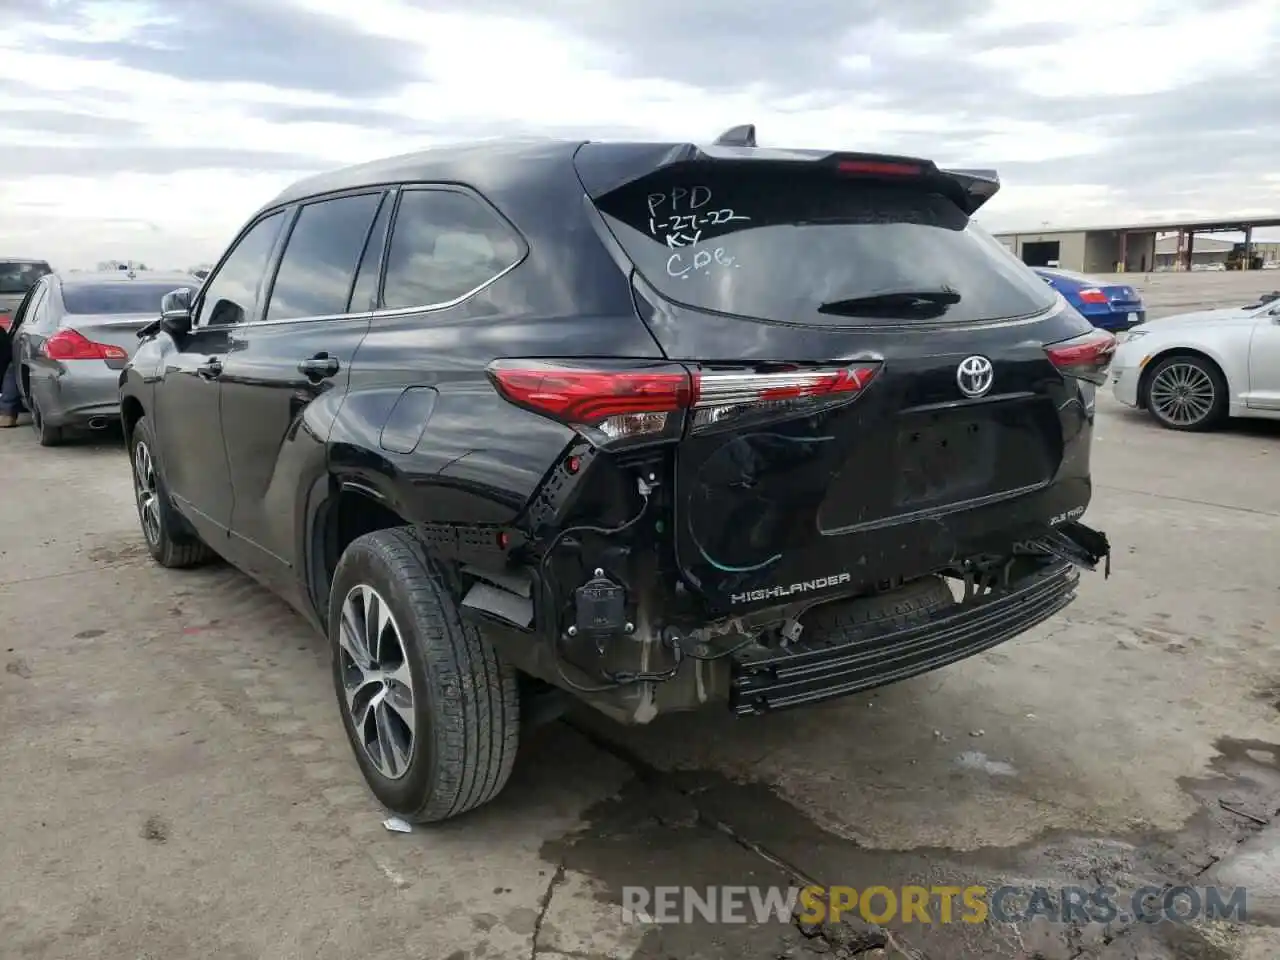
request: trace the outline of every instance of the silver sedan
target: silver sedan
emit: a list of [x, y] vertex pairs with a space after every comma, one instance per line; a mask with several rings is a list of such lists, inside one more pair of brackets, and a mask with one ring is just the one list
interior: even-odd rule
[[159, 315], [161, 297], [179, 287], [198, 288], [201, 282], [191, 275], [123, 271], [102, 273], [52, 273], [40, 279], [13, 316], [11, 338], [19, 390], [41, 445], [58, 444], [67, 428], [101, 429], [119, 422], [118, 376], [137, 346], [136, 332]]
[[1234, 307], [1178, 315], [1145, 322], [1124, 333], [1110, 365], [1110, 381], [1115, 398], [1125, 405], [1147, 410], [1160, 425], [1173, 430], [1198, 431], [1213, 429], [1233, 417], [1280, 419], [1280, 291]]

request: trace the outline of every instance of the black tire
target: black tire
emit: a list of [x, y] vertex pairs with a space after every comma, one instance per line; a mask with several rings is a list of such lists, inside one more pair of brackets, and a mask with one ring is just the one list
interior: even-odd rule
[[930, 616], [942, 609], [955, 603], [955, 599], [945, 580], [938, 576], [928, 576], [905, 584], [898, 589], [866, 597], [820, 605], [801, 618], [804, 626], [802, 641], [808, 643], [826, 643], [836, 645], [848, 642], [855, 635], [872, 626], [904, 627]]
[[[517, 671], [502, 661], [473, 624], [463, 622], [440, 570], [411, 530], [403, 527], [377, 531], [357, 538], [346, 548], [335, 570], [328, 614], [334, 685], [347, 736], [370, 789], [386, 808], [408, 820], [422, 824], [449, 819], [487, 803], [500, 793], [510, 776], [519, 743], [521, 716]], [[354, 590], [369, 586], [386, 602], [400, 634], [404, 662], [412, 680], [414, 731], [404, 771], [393, 779], [380, 771], [349, 710], [344, 676], [352, 676], [340, 637], [344, 603]]]
[[[1159, 425], [1167, 429], [1186, 432], [1203, 432], [1218, 428], [1227, 420], [1229, 409], [1228, 385], [1216, 364], [1206, 358], [1192, 354], [1178, 354], [1158, 360], [1144, 379], [1142, 405]], [[1208, 412], [1200, 419], [1185, 423], [1173, 420], [1160, 411], [1152, 401], [1152, 388], [1163, 373], [1179, 365], [1192, 368], [1204, 376], [1212, 386], [1213, 396]]]
[[[129, 462], [141, 530], [150, 553], [157, 562], [168, 568], [185, 568], [200, 565], [214, 558], [215, 554], [189, 527], [171, 502], [155, 452], [156, 443], [147, 418], [143, 417], [137, 421], [129, 435]], [[144, 499], [143, 482], [139, 475], [139, 447], [144, 447], [151, 463], [152, 487], [145, 492], [154, 499], [154, 514], [149, 514]], [[148, 516], [153, 517], [154, 523], [149, 523]]]
[[52, 447], [60, 445], [63, 441], [64, 437], [62, 428], [48, 425], [32, 391], [28, 386], [29, 395], [26, 399], [31, 419], [31, 424], [39, 444], [44, 447]]

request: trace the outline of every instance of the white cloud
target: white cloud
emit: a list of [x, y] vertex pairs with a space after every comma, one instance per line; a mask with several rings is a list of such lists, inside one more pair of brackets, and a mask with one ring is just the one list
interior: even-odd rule
[[1080, 0], [1068, 7], [999, 0], [991, 15], [993, 21], [1060, 24], [1069, 34], [1057, 43], [992, 49], [977, 55], [976, 60], [1015, 72], [1022, 89], [1043, 97], [1092, 96], [1103, 98], [1172, 91], [1184, 86], [1189, 80], [1250, 73], [1276, 55], [1273, 45], [1280, 25], [1280, 5], [1271, 0], [1258, 0], [1239, 7], [1191, 6], [1176, 20], [1157, 23], [1142, 22], [1157, 7], [1152, 1], [1117, 4], [1111, 0]]
[[104, 259], [131, 259], [162, 268], [184, 269], [215, 257], [254, 208], [270, 200], [285, 184], [302, 174], [206, 170], [152, 177], [124, 172], [93, 179], [53, 176], [0, 184], [0, 209], [5, 210], [6, 250], [46, 258], [60, 268], [92, 265]]
[[[910, 33], [882, 19], [832, 38], [831, 89], [783, 93], [761, 81], [715, 91], [655, 69], [621, 72], [619, 47], [589, 39], [569, 20], [417, 8], [400, 0], [278, 0], [282, 16], [289, 5], [344, 22], [349, 31], [416, 43], [419, 78], [388, 94], [359, 100], [341, 90], [322, 92], [254, 81], [200, 82], [93, 56], [125, 40], [163, 46], [164, 7], [140, 2], [100, 4], [75, 26], [26, 22], [0, 38], [0, 81], [16, 85], [0, 104], [9, 119], [0, 129], [0, 147], [110, 153], [120, 163], [93, 175], [67, 176], [26, 168], [0, 181], [7, 244], [69, 264], [127, 255], [173, 267], [213, 258], [251, 211], [295, 178], [319, 169], [415, 149], [468, 131], [541, 128], [579, 132], [625, 127], [668, 138], [704, 139], [735, 122], [754, 121], [767, 141], [792, 145], [927, 152], [941, 161], [1027, 170], [1041, 166], [1080, 172], [1007, 183], [983, 218], [1001, 226], [1091, 222], [1166, 215], [1207, 215], [1280, 206], [1280, 183], [1267, 171], [1194, 179], [1158, 198], [1114, 181], [1097, 157], [1126, 144], [1126, 125], [1114, 121], [1139, 107], [1124, 97], [1172, 90], [1195, 79], [1241, 75], [1276, 62], [1280, 6], [1267, 0], [1210, 11], [1190, 7], [1179, 18], [1151, 24], [1152, 2], [1081, 1], [1068, 7], [999, 0], [959, 37], [939, 28]], [[1003, 71], [1008, 85], [960, 111], [934, 93], [911, 99], [911, 74], [886, 88], [879, 71], [900, 57], [937, 65], [930, 81], [982, 67]], [[1049, 109], [1055, 102], [1097, 96], [1097, 123], [1061, 118]], [[365, 109], [368, 121], [281, 119], [281, 110]], [[1055, 42], [989, 44], [1010, 28], [1048, 28]], [[175, 173], [149, 173], [145, 157], [167, 151], [192, 158]], [[51, 110], [95, 121], [81, 131], [41, 122]], [[1280, 119], [1280, 107], [1242, 122], [1273, 132]], [[272, 168], [232, 155], [238, 150], [278, 157]], [[1047, 106], [1043, 118], [1025, 109], [1029, 97]], [[1006, 108], [1006, 97], [1017, 93], [1022, 109]], [[730, 62], [729, 75], [753, 73]], [[719, 38], [706, 36], [709, 57]]]

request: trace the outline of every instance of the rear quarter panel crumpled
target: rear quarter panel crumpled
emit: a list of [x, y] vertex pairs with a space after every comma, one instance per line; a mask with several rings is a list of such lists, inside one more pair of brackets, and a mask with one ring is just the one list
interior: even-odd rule
[[[510, 405], [497, 394], [484, 371], [491, 361], [504, 358], [589, 357], [661, 358], [661, 351], [635, 311], [628, 279], [588, 221], [582, 185], [564, 151], [550, 151], [544, 156], [533, 156], [504, 178], [472, 184], [524, 238], [529, 252], [518, 266], [462, 303], [443, 309], [393, 316], [376, 316], [353, 362], [348, 395], [329, 434], [330, 470], [339, 481], [352, 481], [379, 491], [406, 520], [415, 521], [506, 523], [517, 517], [575, 434], [568, 428]], [[411, 451], [403, 450], [404, 425], [391, 423], [396, 441], [384, 443], [384, 432], [406, 389], [434, 390], [420, 434]]]

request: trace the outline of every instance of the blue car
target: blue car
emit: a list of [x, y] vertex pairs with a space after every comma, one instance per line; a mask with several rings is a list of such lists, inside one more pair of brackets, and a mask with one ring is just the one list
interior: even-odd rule
[[1072, 271], [1055, 268], [1034, 267], [1034, 271], [1052, 287], [1063, 295], [1071, 305], [1096, 327], [1115, 332], [1127, 330], [1145, 320], [1145, 306], [1139, 293], [1131, 286], [1104, 282]]

